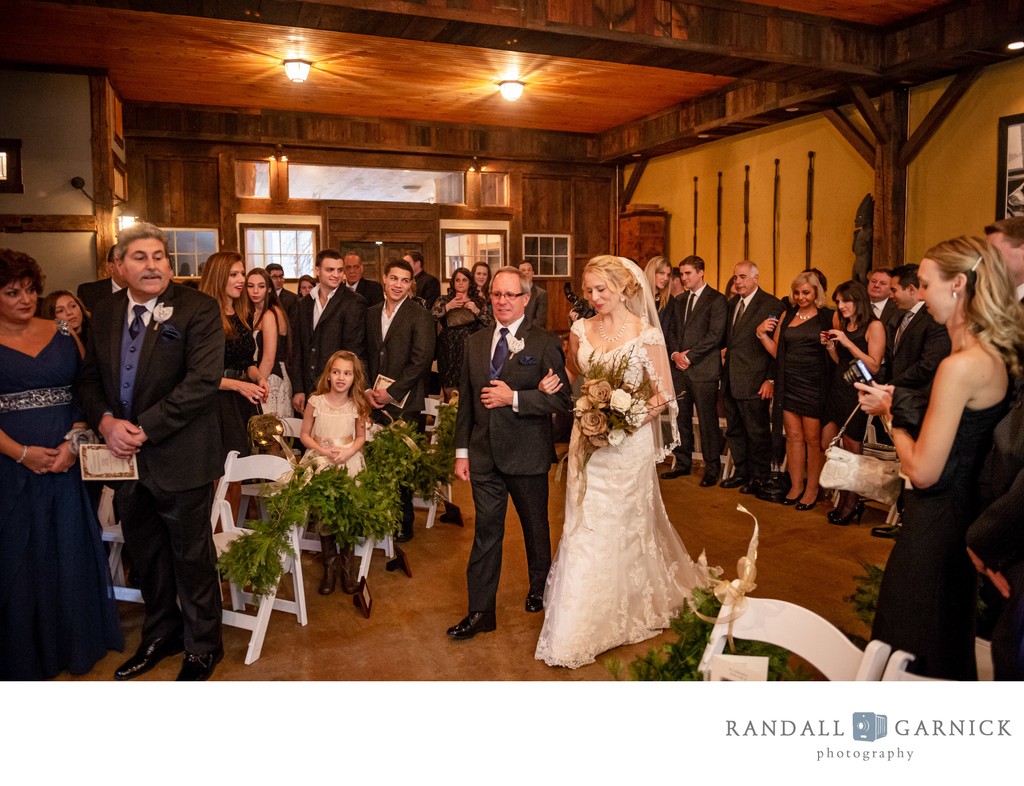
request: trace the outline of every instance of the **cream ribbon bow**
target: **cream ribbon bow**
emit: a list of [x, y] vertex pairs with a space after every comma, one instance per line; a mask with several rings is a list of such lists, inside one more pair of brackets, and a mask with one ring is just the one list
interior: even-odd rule
[[[746, 595], [755, 589], [757, 549], [759, 541], [759, 526], [757, 518], [741, 504], [737, 504], [736, 509], [750, 516], [754, 521], [754, 530], [748, 546], [747, 554], [737, 561], [737, 578], [733, 580], [719, 579], [713, 586], [712, 591], [721, 603], [722, 608], [717, 618], [706, 616], [695, 610], [696, 617], [713, 624], [729, 623], [728, 640], [731, 652], [736, 652], [732, 634], [733, 622], [744, 614], [747, 608]], [[705, 571], [704, 575], [710, 578], [714, 569], [708, 568], [705, 554], [702, 553], [697, 564], [698, 572]], [[731, 607], [731, 611], [726, 611], [726, 606]]]

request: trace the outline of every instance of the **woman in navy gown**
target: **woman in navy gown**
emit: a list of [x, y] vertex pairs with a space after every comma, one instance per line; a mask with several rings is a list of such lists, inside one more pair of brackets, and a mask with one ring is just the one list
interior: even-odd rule
[[979, 473], [997, 423], [1006, 411], [1010, 379], [1024, 374], [1021, 358], [1024, 347], [1024, 321], [1007, 268], [1000, 255], [982, 238], [960, 237], [929, 249], [919, 267], [919, 278], [929, 314], [949, 331], [953, 351], [938, 367], [923, 418], [913, 390], [857, 383], [862, 408], [868, 413], [892, 419], [893, 439], [903, 474], [913, 485], [904, 492], [903, 528], [886, 563], [871, 636], [916, 656], [910, 670], [930, 677], [964, 680], [976, 679], [974, 632], [978, 578], [967, 551], [966, 532], [980, 509]]
[[18, 251], [0, 250], [0, 413], [0, 571], [0, 680], [48, 679], [65, 670], [77, 675], [87, 672], [111, 649], [122, 650], [123, 644], [106, 558], [101, 544], [99, 526], [80, 477], [70, 435], [75, 427], [83, 427], [72, 399], [72, 385], [81, 361], [81, 346], [65, 324], [34, 318], [41, 282], [41, 272], [34, 260]]

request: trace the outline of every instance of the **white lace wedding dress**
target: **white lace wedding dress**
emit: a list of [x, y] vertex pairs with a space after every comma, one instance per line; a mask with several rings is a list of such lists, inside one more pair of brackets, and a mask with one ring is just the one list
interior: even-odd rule
[[[586, 485], [582, 505], [577, 505], [581, 477], [573, 458], [580, 436], [576, 425], [572, 433], [563, 532], [545, 589], [545, 619], [534, 656], [548, 664], [574, 668], [594, 662], [597, 655], [620, 645], [638, 642], [657, 635], [683, 607], [696, 581], [694, 565], [667, 516], [658, 485], [656, 464], [671, 447], [671, 440], [663, 440], [658, 418], [615, 445], [596, 450], [585, 467]], [[571, 327], [579, 342], [577, 365], [584, 373], [592, 357], [608, 360], [618, 353], [631, 353], [630, 373], [648, 376], [657, 388], [670, 391], [672, 383], [660, 384], [670, 372], [661, 331], [646, 326], [638, 337], [602, 356], [587, 340], [583, 319]]]

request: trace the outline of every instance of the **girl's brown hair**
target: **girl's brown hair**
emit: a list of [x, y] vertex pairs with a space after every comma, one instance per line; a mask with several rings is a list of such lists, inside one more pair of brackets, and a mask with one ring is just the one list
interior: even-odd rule
[[372, 409], [365, 395], [366, 383], [366, 375], [360, 359], [352, 352], [345, 350], [340, 350], [333, 353], [326, 364], [317, 384], [316, 393], [322, 395], [330, 392], [330, 372], [335, 362], [339, 360], [344, 360], [352, 363], [354, 371], [352, 384], [349, 391], [350, 398], [355, 402], [359, 415], [364, 419], [370, 419]]

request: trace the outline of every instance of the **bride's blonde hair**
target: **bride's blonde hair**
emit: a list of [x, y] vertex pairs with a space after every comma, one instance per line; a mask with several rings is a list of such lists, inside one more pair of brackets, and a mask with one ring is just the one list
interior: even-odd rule
[[583, 271], [584, 275], [589, 272], [593, 273], [603, 279], [607, 285], [621, 293], [627, 300], [631, 300], [641, 292], [642, 287], [633, 274], [623, 263], [624, 258], [608, 255], [601, 255], [593, 258], [589, 261]]

